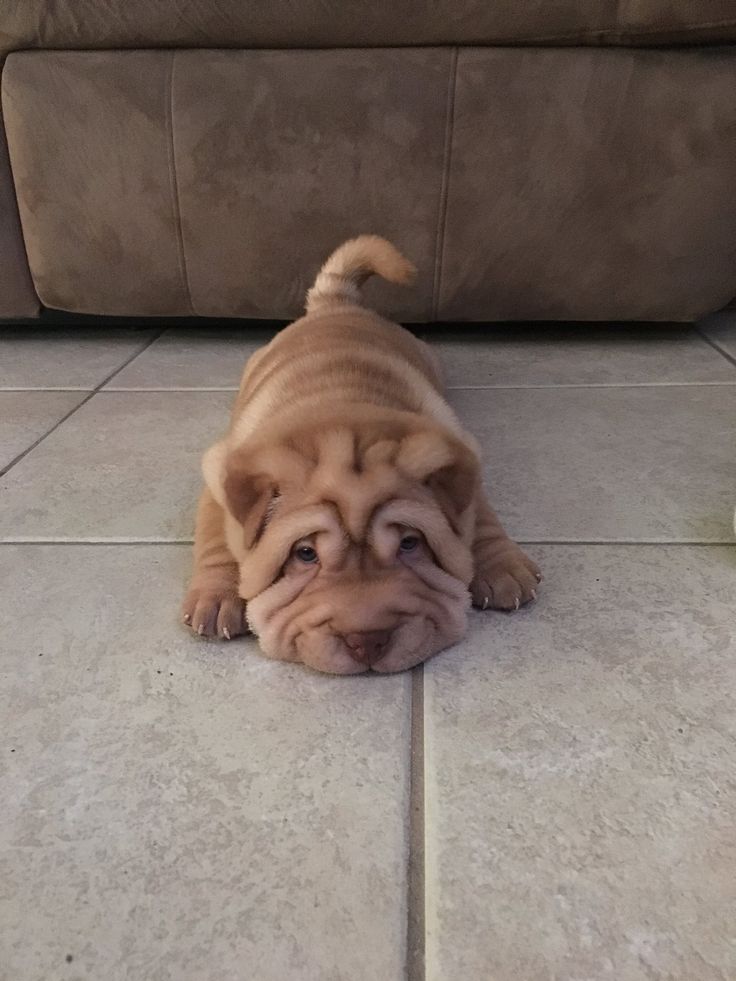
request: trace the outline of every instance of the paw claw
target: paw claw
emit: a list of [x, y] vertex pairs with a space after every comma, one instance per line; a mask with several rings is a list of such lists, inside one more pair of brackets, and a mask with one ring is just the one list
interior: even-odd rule
[[229, 639], [248, 632], [246, 617], [246, 605], [233, 586], [229, 584], [221, 586], [216, 585], [208, 588], [200, 588], [193, 586], [189, 591], [183, 603], [183, 620], [199, 637]]
[[507, 542], [505, 547], [476, 558], [475, 576], [471, 584], [470, 589], [474, 605], [482, 609], [493, 608], [514, 612], [519, 610], [521, 606], [537, 598], [537, 586], [542, 577], [537, 567], [518, 546]]

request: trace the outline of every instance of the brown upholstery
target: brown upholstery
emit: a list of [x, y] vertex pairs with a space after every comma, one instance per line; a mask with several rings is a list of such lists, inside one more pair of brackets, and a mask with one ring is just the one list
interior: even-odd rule
[[648, 45], [736, 40], [736, 3], [732, 0], [374, 0], [370, 3], [335, 0], [96, 0], [0, 0], [0, 51], [34, 48], [133, 48], [158, 47], [237, 48], [352, 47], [421, 45], [578, 44], [637, 44]]
[[351, 52], [154, 52], [96, 53], [19, 53], [8, 58], [2, 87], [15, 176], [34, 281], [44, 305], [78, 312], [274, 316], [291, 316], [300, 310], [306, 289], [323, 258], [347, 236], [371, 230], [394, 238], [422, 267], [423, 276], [412, 294], [395, 291], [403, 315], [430, 318], [442, 168], [450, 51], [382, 51]]
[[36, 289], [45, 305], [94, 313], [292, 316], [299, 312], [305, 289], [325, 255], [344, 238], [365, 230], [387, 235], [418, 263], [423, 273], [416, 290], [391, 296], [387, 311], [404, 319], [689, 319], [718, 308], [736, 294], [736, 55], [727, 47], [705, 51], [459, 49], [331, 51], [21, 52], [9, 56], [3, 79], [3, 103], [24, 232]]
[[502, 51], [462, 50], [459, 57], [440, 308], [443, 319], [476, 317], [486, 310], [493, 319], [690, 320], [724, 305], [736, 292], [736, 51], [730, 49], [706, 52], [597, 51], [589, 49], [533, 51], [516, 49]]
[[21, 231], [15, 193], [10, 172], [4, 129], [0, 115], [0, 318], [33, 318], [39, 313], [39, 301], [34, 288], [29, 271]]
[[450, 50], [376, 50], [367, 51], [298, 52], [183, 52], [177, 56], [174, 95], [178, 182], [193, 304], [198, 313], [217, 315], [232, 311], [249, 316], [294, 316], [302, 310], [305, 293], [322, 261], [342, 241], [360, 232], [376, 232], [396, 242], [420, 267], [420, 277], [411, 291], [380, 285], [380, 296], [389, 297], [396, 317], [427, 320], [432, 318], [435, 251], [442, 177]]
[[190, 313], [182, 288], [177, 212], [171, 167], [168, 88], [171, 57], [163, 52], [127, 52], [123, 54], [18, 54], [9, 56], [3, 75], [3, 102], [13, 170], [29, 260], [38, 294], [44, 305], [80, 313]]

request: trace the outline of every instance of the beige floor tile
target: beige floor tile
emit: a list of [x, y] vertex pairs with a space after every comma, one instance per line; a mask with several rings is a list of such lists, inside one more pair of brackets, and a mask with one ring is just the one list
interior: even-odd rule
[[196, 502], [201, 488], [200, 461], [203, 450], [226, 430], [232, 393], [200, 392], [132, 393], [99, 393], [0, 480], [0, 538], [7, 540], [71, 538], [76, 539], [190, 539], [193, 533]]
[[487, 326], [428, 329], [425, 336], [436, 348], [444, 365], [446, 382], [449, 386], [509, 386], [607, 384], [736, 382], [736, 368], [705, 342], [693, 328], [680, 327], [608, 325], [550, 325]]
[[0, 915], [3, 953], [0, 976], [17, 981], [61, 979], [215, 981], [345, 978], [351, 981], [398, 981], [403, 975], [406, 920], [405, 895], [409, 677], [330, 678], [260, 657], [251, 641], [214, 646], [188, 636], [177, 623], [178, 604], [189, 562], [188, 548], [144, 546], [4, 546], [0, 548], [0, 579], [6, 584], [0, 619], [3, 640], [0, 859]]
[[76, 328], [39, 329], [34, 327], [12, 328], [0, 326], [0, 388], [66, 388], [93, 389], [145, 345], [154, 334], [151, 330], [115, 330], [105, 327], [81, 330]]
[[512, 534], [526, 540], [660, 540], [731, 541], [733, 537], [733, 508], [736, 501], [736, 387], [732, 386], [652, 387], [454, 391], [450, 398], [465, 422], [479, 439], [484, 452], [487, 482], [494, 502]]
[[241, 327], [234, 328], [203, 328], [168, 331], [112, 380], [109, 387], [113, 389], [140, 388], [144, 389], [237, 388], [247, 359], [273, 336], [275, 330], [258, 327]]
[[433, 660], [425, 672], [427, 981], [455, 981], [462, 978], [615, 981], [723, 981], [736, 976], [733, 917], [736, 900], [736, 772], [734, 768], [736, 664], [736, 548], [554, 546], [541, 552], [548, 579], [538, 605], [517, 615], [476, 615], [470, 637], [459, 647]]
[[[84, 393], [74, 392], [0, 392], [0, 469], [9, 465], [16, 456], [24, 451], [47, 432], [82, 400]], [[4, 481], [0, 477], [0, 495]]]

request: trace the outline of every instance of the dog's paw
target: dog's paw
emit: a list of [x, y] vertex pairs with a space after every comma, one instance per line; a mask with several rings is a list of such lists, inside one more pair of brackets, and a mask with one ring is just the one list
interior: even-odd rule
[[539, 568], [518, 546], [510, 542], [506, 548], [485, 559], [477, 560], [475, 574], [470, 587], [473, 605], [481, 609], [489, 608], [513, 611], [532, 600], [536, 599], [538, 586], [542, 578]]
[[223, 590], [191, 588], [184, 601], [182, 611], [183, 621], [198, 635], [206, 637], [217, 637], [228, 640], [236, 636], [248, 633], [245, 601], [232, 589]]

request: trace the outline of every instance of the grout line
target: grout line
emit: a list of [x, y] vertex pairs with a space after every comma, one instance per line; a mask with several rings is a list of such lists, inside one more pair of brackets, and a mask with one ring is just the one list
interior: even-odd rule
[[733, 380], [678, 382], [645, 382], [581, 383], [539, 384], [525, 384], [511, 385], [503, 384], [446, 386], [448, 391], [469, 390], [509, 390], [562, 389], [599, 389], [622, 388], [653, 388], [684, 387], [715, 387], [722, 386], [727, 387], [736, 385], [736, 379]]
[[715, 547], [732, 546], [736, 544], [733, 538], [725, 538], [716, 540], [688, 539], [639, 539], [591, 539], [587, 540], [561, 539], [529, 540], [513, 538], [518, 544], [525, 546], [552, 546], [556, 545], [567, 546], [653, 546], [676, 547], [688, 546]]
[[[528, 390], [583, 389], [698, 387], [731, 387], [736, 386], [735, 380], [680, 382], [591, 383], [531, 384], [448, 385], [446, 391]], [[219, 392], [236, 392], [240, 389], [236, 386], [108, 386], [102, 394], [115, 393]], [[0, 392], [41, 392], [74, 391], [86, 392], [91, 391], [85, 387], [0, 387]]]
[[0, 393], [11, 392], [87, 392], [91, 391], [90, 386], [0, 386]]
[[239, 390], [237, 386], [228, 387], [224, 386], [211, 386], [201, 387], [197, 386], [165, 387], [143, 387], [113, 386], [106, 389], [106, 393], [156, 393], [179, 392], [236, 392]]
[[153, 537], [138, 539], [108, 538], [69, 538], [58, 537], [54, 538], [0, 538], [0, 546], [7, 545], [76, 546], [82, 545], [87, 546], [121, 546], [128, 547], [157, 545], [166, 546], [191, 546], [195, 543], [193, 539], [170, 539], [159, 537]]
[[712, 348], [717, 352], [732, 365], [736, 367], [736, 358], [723, 348], [696, 324], [694, 328], [700, 337]]
[[113, 378], [158, 339], [164, 332], [166, 328], [163, 328], [149, 337], [122, 363], [110, 373], [95, 387], [87, 392], [86, 396], [61, 418], [56, 423], [0, 470], [0, 477], [4, 476], [18, 463], [90, 400]]
[[425, 981], [425, 847], [424, 794], [424, 665], [420, 664], [412, 671], [411, 686], [410, 782], [409, 805], [409, 840], [408, 873], [406, 975], [407, 981]]

